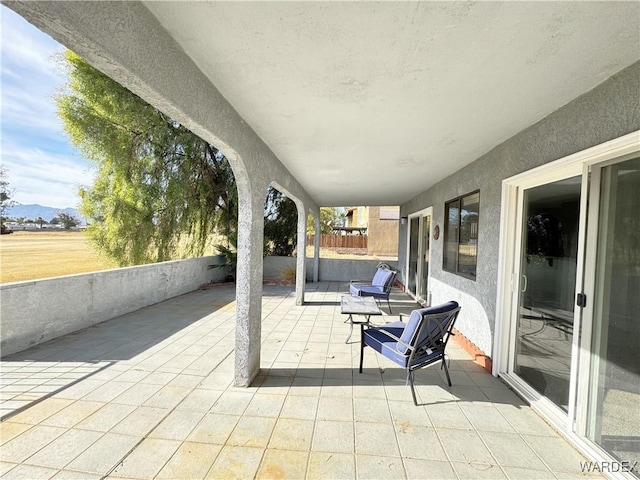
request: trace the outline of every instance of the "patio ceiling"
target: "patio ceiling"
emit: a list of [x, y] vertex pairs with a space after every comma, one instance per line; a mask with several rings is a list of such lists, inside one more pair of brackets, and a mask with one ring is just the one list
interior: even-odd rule
[[400, 205], [639, 59], [639, 2], [363, 2], [143, 2], [173, 38], [320, 205]]

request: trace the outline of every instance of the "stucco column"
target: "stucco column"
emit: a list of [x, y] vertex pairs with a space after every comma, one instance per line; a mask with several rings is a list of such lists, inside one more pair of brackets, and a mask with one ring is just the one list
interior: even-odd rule
[[315, 215], [315, 225], [314, 248], [314, 263], [313, 268], [314, 270], [313, 274], [313, 278], [314, 282], [319, 282], [319, 255], [320, 251], [321, 231], [320, 215], [319, 211], [313, 215]]
[[237, 250], [236, 303], [235, 386], [249, 386], [259, 371], [260, 365], [261, 335], [261, 313], [263, 282], [264, 193], [266, 188], [252, 186], [250, 193], [239, 191], [238, 249]]
[[306, 208], [302, 202], [296, 202], [298, 214], [297, 233], [297, 248], [296, 283], [296, 305], [304, 305], [304, 293], [306, 281]]

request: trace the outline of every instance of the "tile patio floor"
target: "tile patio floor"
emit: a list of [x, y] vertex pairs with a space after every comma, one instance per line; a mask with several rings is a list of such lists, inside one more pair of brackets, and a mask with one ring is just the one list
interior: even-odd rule
[[[235, 290], [227, 287], [194, 292], [141, 310], [4, 358], [1, 364], [1, 426], [0, 475], [3, 479], [196, 478], [262, 478], [395, 479], [460, 478], [560, 479], [581, 478], [580, 461], [586, 460], [503, 384], [476, 365], [453, 340], [449, 349], [454, 387], [447, 388], [441, 371], [436, 365], [419, 371], [415, 378], [421, 407], [414, 406], [402, 372], [369, 350], [365, 352], [365, 372], [358, 375], [359, 333], [355, 330], [352, 344], [344, 344], [348, 331], [338, 305], [347, 285], [335, 283], [307, 284], [306, 306], [296, 306], [293, 287], [265, 287], [263, 296], [262, 371], [251, 388], [233, 388]], [[405, 295], [397, 293], [393, 313], [413, 308]]]

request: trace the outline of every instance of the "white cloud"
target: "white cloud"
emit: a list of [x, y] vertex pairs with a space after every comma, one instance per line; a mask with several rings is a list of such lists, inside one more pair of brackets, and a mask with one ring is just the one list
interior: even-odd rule
[[79, 159], [63, 155], [46, 152], [37, 147], [27, 148], [20, 146], [3, 143], [3, 164], [7, 170], [7, 175], [10, 186], [14, 191], [13, 199], [23, 204], [38, 204], [58, 208], [76, 207], [80, 200], [77, 194], [78, 188], [83, 185], [89, 185], [93, 183], [94, 174], [89, 164]]
[[16, 127], [20, 126], [32, 130], [40, 130], [42, 134], [49, 136], [52, 135], [60, 136], [63, 131], [62, 124], [57, 116], [55, 106], [52, 97], [53, 91], [45, 93], [34, 91], [34, 89], [27, 89], [17, 85], [12, 85], [3, 81], [1, 101], [2, 103], [2, 122]]
[[64, 47], [29, 23], [20, 16], [3, 5], [0, 14], [0, 20], [2, 28], [2, 59], [3, 63], [18, 65], [22, 71], [29, 71], [42, 77], [48, 77], [48, 81], [54, 81], [60, 74], [59, 69], [56, 63], [52, 61], [52, 55], [57, 52], [63, 51]]
[[54, 56], [59, 54], [65, 49], [49, 37], [38, 30], [6, 7], [1, 6], [2, 35], [1, 50], [2, 61], [1, 68], [2, 82], [1, 97], [3, 122], [15, 126], [23, 126], [33, 129], [48, 130], [47, 134], [60, 134], [61, 124], [57, 116], [53, 96], [65, 83], [66, 78]]
[[69, 144], [63, 131], [62, 123], [57, 116], [53, 96], [67, 80], [54, 56], [65, 50], [62, 46], [30, 24], [2, 4], [0, 10], [1, 34], [1, 100], [2, 135], [1, 162], [7, 169], [10, 186], [15, 190], [14, 200], [24, 204], [34, 203], [57, 208], [76, 207], [79, 201], [77, 191], [79, 186], [92, 184], [93, 176], [88, 165]]

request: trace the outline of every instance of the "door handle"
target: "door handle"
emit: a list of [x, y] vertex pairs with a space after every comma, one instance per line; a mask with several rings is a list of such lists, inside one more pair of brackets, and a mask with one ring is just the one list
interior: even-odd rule
[[526, 292], [526, 291], [528, 287], [528, 280], [527, 276], [523, 274], [522, 276], [523, 282], [523, 286], [521, 290], [522, 293]]
[[586, 307], [587, 303], [587, 296], [583, 293], [578, 293], [576, 299], [576, 305], [583, 308]]

